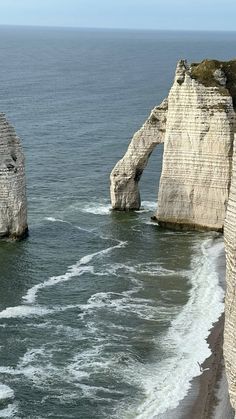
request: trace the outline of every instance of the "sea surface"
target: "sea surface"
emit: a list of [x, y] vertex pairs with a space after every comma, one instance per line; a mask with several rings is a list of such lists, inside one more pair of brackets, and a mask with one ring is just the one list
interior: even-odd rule
[[143, 123], [153, 107], [165, 98], [172, 83], [177, 59], [185, 58], [194, 62], [205, 58], [230, 59], [235, 57], [236, 33], [94, 30], [46, 28], [0, 27], [0, 111], [5, 112], [21, 138], [26, 158], [28, 197], [29, 239], [18, 243], [0, 243], [0, 417], [32, 419], [60, 418], [89, 419], [144, 419], [163, 418], [187, 394], [191, 379], [200, 373], [198, 366], [210, 353], [205, 339], [211, 326], [223, 310], [223, 292], [219, 284], [216, 261], [223, 248], [222, 238], [213, 233], [174, 232], [161, 229], [149, 219], [155, 211], [163, 150], [161, 146], [154, 152], [141, 182], [142, 211], [127, 214], [110, 212], [109, 173], [126, 149], [131, 136]]

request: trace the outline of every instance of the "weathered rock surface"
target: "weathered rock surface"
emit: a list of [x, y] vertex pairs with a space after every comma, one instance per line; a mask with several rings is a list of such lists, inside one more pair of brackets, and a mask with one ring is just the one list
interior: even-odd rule
[[161, 142], [165, 142], [162, 173], [159, 187], [157, 220], [161, 226], [176, 228], [222, 230], [229, 191], [233, 143], [234, 109], [233, 105], [236, 95], [236, 61], [226, 62], [221, 62], [213, 60], [206, 60], [199, 64], [193, 64], [189, 67], [186, 61], [181, 60], [177, 66], [174, 83], [167, 100], [153, 110], [150, 116], [143, 126], [134, 136], [125, 155], [117, 164], [111, 174], [111, 200], [113, 209], [122, 210], [135, 210], [140, 208], [140, 197], [138, 183], [150, 155], [156, 145]]
[[140, 196], [138, 184], [144, 169], [152, 152], [156, 145], [163, 142], [165, 133], [166, 122], [166, 118], [168, 106], [167, 100], [164, 100], [161, 104], [153, 109], [148, 119], [141, 128], [134, 136], [125, 155], [116, 165], [112, 171], [110, 176], [111, 184], [110, 188], [112, 208], [119, 210], [136, 210], [140, 208]]
[[21, 147], [20, 141], [13, 128], [6, 119], [4, 114], [0, 113], [0, 118], [0, 238], [8, 238], [19, 239], [23, 237], [27, 234], [27, 215], [26, 192], [25, 175], [24, 158]]
[[[234, 111], [232, 98], [226, 86], [226, 75], [218, 62], [207, 61], [189, 68], [185, 61], [180, 61], [177, 67], [174, 83], [168, 97], [168, 106], [162, 174], [159, 187], [157, 220], [161, 226], [176, 228], [222, 230], [224, 221], [229, 190], [233, 140]], [[201, 79], [202, 74], [206, 75], [207, 70], [209, 79]]]
[[226, 257], [226, 266], [227, 270], [226, 274], [227, 286], [225, 302], [225, 320], [224, 343], [224, 354], [226, 370], [229, 387], [230, 400], [233, 407], [236, 411], [236, 138], [235, 140], [231, 183], [229, 199], [224, 229], [224, 233]]
[[187, 61], [180, 61], [177, 66], [174, 83], [168, 97], [168, 110], [166, 101], [159, 107], [155, 108], [149, 119], [135, 135], [125, 155], [112, 171], [111, 178], [111, 195], [113, 209], [138, 209], [140, 205], [138, 181], [147, 163], [149, 154], [158, 142], [164, 142], [163, 166], [159, 189], [157, 219], [160, 225], [175, 228], [223, 230], [224, 225], [227, 274], [227, 286], [225, 310], [224, 354], [231, 404], [236, 411], [236, 147], [235, 126], [236, 90], [236, 61], [222, 62], [214, 60], [206, 60], [201, 63], [188, 66]]

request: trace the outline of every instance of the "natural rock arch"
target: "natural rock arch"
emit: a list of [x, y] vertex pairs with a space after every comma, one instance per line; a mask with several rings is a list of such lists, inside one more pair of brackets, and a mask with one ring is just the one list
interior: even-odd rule
[[139, 210], [141, 203], [139, 188], [139, 181], [146, 166], [149, 158], [156, 145], [164, 142], [165, 131], [166, 127], [166, 118], [168, 107], [168, 102], [166, 98], [161, 104], [153, 109], [149, 117], [140, 130], [135, 133], [127, 150], [124, 156], [116, 165], [112, 171], [110, 176], [111, 184], [110, 188], [112, 208], [116, 210]]

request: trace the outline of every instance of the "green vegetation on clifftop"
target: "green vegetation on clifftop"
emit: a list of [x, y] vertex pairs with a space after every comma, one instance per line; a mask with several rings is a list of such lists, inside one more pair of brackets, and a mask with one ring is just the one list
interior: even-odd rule
[[[200, 63], [191, 63], [191, 77], [207, 87], [218, 87], [220, 91], [223, 95], [231, 95], [233, 100], [234, 107], [236, 108], [236, 60], [227, 61], [209, 60], [205, 60]], [[221, 85], [214, 75], [216, 70], [222, 70], [226, 77], [226, 83], [225, 87]]]

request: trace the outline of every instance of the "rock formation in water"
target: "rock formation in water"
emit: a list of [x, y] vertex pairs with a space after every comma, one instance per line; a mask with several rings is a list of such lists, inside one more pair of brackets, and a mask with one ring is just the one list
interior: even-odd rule
[[7, 238], [18, 239], [22, 238], [26, 235], [28, 230], [27, 223], [27, 215], [26, 192], [25, 175], [24, 158], [21, 147], [20, 141], [13, 128], [6, 119], [4, 114], [0, 114], [0, 238]]
[[201, 63], [188, 66], [187, 61], [180, 61], [177, 66], [174, 83], [167, 100], [154, 110], [145, 124], [134, 136], [124, 157], [117, 164], [111, 174], [111, 200], [113, 209], [123, 210], [138, 209], [140, 205], [138, 182], [147, 163], [150, 153], [158, 143], [164, 142], [163, 168], [159, 187], [157, 219], [160, 225], [177, 228], [222, 230], [229, 190], [233, 140], [234, 112], [232, 97], [232, 67], [236, 62], [226, 63], [206, 60]]
[[125, 155], [116, 165], [110, 175], [111, 185], [110, 191], [111, 195], [112, 208], [118, 210], [136, 210], [140, 208], [140, 196], [138, 184], [143, 171], [147, 164], [149, 158], [156, 145], [163, 142], [165, 133], [168, 104], [167, 100], [164, 100], [161, 104], [153, 109], [148, 119], [141, 128], [134, 136]]
[[222, 230], [229, 191], [234, 132], [234, 111], [232, 97], [228, 88], [228, 80], [224, 71], [227, 64], [214, 61], [205, 61], [199, 64], [193, 64], [189, 67], [186, 62], [181, 61], [177, 67], [174, 83], [168, 97], [168, 109], [162, 172], [159, 186], [157, 219], [160, 226], [193, 229], [202, 229]]
[[124, 157], [113, 170], [111, 176], [111, 195], [113, 209], [137, 209], [140, 205], [138, 181], [147, 162], [150, 153], [157, 144], [164, 141], [163, 168], [159, 186], [157, 220], [161, 226], [175, 228], [222, 230], [224, 225], [227, 275], [227, 286], [225, 308], [224, 354], [231, 404], [236, 411], [236, 147], [235, 126], [236, 91], [236, 61], [222, 62], [214, 60], [206, 60], [201, 63], [188, 66], [186, 61], [178, 62], [174, 83], [167, 99], [162, 105], [154, 110], [155, 119], [150, 118], [134, 137]]

